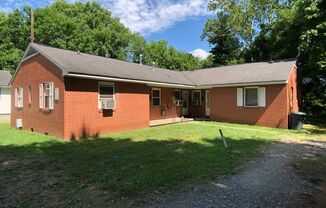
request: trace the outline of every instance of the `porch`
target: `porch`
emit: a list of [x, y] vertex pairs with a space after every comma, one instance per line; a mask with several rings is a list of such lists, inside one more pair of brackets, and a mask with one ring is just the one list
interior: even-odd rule
[[168, 118], [164, 119], [152, 120], [150, 122], [150, 127], [162, 125], [177, 123], [193, 121], [195, 119], [191, 118], [177, 117], [175, 118]]

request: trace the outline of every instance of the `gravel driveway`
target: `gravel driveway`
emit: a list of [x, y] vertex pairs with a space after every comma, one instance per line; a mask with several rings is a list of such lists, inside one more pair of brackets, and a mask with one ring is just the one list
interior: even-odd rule
[[310, 185], [300, 177], [292, 165], [293, 159], [308, 156], [315, 153], [316, 149], [323, 151], [326, 150], [325, 146], [320, 146], [312, 144], [305, 144], [293, 143], [290, 141], [285, 141], [273, 145], [265, 151], [265, 156], [250, 162], [241, 169], [238, 174], [227, 178], [218, 177], [215, 181], [208, 182], [195, 187], [190, 187], [185, 190], [178, 193], [168, 194], [171, 195], [160, 199], [156, 202], [147, 206], [148, 207], [238, 207], [291, 207], [291, 202], [297, 196], [310, 190]]

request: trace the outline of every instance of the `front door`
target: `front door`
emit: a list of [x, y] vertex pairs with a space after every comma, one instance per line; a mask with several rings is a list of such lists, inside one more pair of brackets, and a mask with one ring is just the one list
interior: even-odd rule
[[188, 115], [188, 91], [182, 91], [182, 101], [183, 99], [182, 114], [183, 116]]
[[206, 90], [205, 95], [205, 114], [206, 116], [210, 116], [210, 91], [208, 90]]

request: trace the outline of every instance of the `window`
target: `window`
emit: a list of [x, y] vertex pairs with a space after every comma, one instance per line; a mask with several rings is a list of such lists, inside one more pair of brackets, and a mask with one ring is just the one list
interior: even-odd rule
[[182, 100], [181, 91], [179, 90], [174, 90], [174, 99], [177, 100]]
[[264, 87], [249, 87], [245, 88], [237, 88], [237, 98], [236, 102], [238, 107], [244, 106], [247, 107], [266, 107], [266, 88]]
[[112, 83], [103, 82], [99, 83], [99, 93], [98, 108], [104, 110], [112, 110], [116, 108], [115, 92], [115, 88], [113, 83]]
[[110, 83], [100, 83], [99, 88], [99, 98], [101, 99], [105, 99], [114, 98], [115, 91], [114, 88], [114, 84]]
[[161, 104], [161, 93], [160, 89], [153, 88], [152, 91], [152, 105], [155, 106], [160, 106]]
[[41, 83], [39, 86], [39, 108], [42, 109], [54, 109], [54, 95], [53, 97], [54, 86], [53, 82], [48, 82], [44, 83]]
[[245, 88], [245, 106], [258, 106], [258, 88]]
[[23, 108], [23, 88], [21, 87], [19, 87], [15, 89], [15, 107], [21, 108], [22, 106]]
[[290, 109], [292, 113], [293, 107], [293, 87], [291, 87], [290, 96]]
[[30, 84], [28, 87], [28, 103], [31, 104], [32, 102], [32, 88]]
[[199, 90], [195, 90], [197, 91], [193, 91], [192, 94], [192, 103], [194, 106], [198, 106], [201, 105], [201, 91]]

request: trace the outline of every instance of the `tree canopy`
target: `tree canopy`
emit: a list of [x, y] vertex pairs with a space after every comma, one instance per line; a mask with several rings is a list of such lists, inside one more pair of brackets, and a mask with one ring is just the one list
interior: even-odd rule
[[[259, 61], [267, 61], [271, 59], [297, 58], [297, 65], [300, 78], [299, 84], [303, 83], [302, 93], [303, 97], [303, 110], [312, 114], [326, 116], [326, 9], [326, 1], [320, 0], [288, 0], [284, 1], [278, 0], [257, 1], [253, 0], [212, 0], [209, 5], [209, 9], [217, 12], [217, 18], [208, 20], [204, 29], [203, 36], [213, 45], [212, 53], [215, 64], [220, 63], [219, 59], [225, 55], [225, 51], [221, 46], [229, 44], [230, 40], [225, 37], [238, 39], [243, 45], [242, 47], [243, 53], [236, 54], [234, 59], [239, 60], [244, 58], [246, 62]], [[228, 21], [224, 20], [221, 16], [228, 15]], [[227, 55], [227, 58], [222, 58], [224, 61], [233, 56]], [[227, 61], [222, 64], [230, 64]], [[227, 32], [224, 28], [228, 28]]]
[[[34, 9], [35, 19], [35, 32], [36, 42], [50, 46], [118, 59], [139, 62], [140, 55], [142, 54], [144, 58], [143, 63], [148, 64], [155, 62], [156, 66], [170, 69], [187, 70], [199, 68], [200, 60], [187, 53], [177, 50], [173, 47], [168, 45], [166, 41], [151, 42], [147, 44], [145, 39], [139, 34], [132, 32], [121, 23], [118, 18], [112, 17], [110, 11], [101, 7], [98, 3], [87, 1], [86, 3], [78, 2], [71, 4], [63, 0], [57, 0], [50, 7]], [[30, 40], [30, 31], [31, 7], [24, 7], [23, 9], [14, 11], [8, 14], [0, 13], [0, 69], [11, 71], [13, 73], [17, 66], [20, 59]]]

